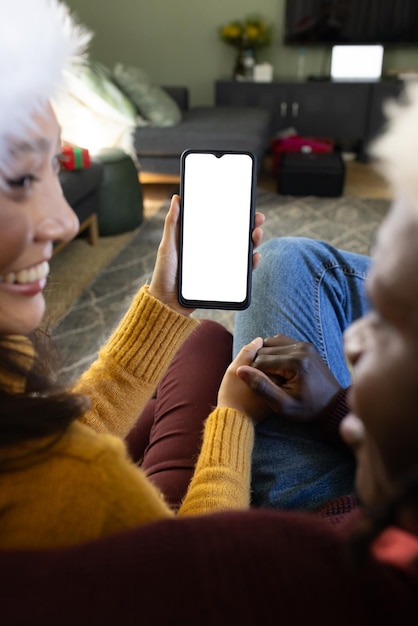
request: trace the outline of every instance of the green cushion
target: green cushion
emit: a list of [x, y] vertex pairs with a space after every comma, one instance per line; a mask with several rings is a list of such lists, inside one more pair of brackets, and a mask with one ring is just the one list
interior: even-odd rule
[[151, 125], [164, 127], [178, 124], [182, 118], [182, 113], [176, 102], [160, 87], [151, 83], [147, 75], [142, 69], [131, 66], [125, 66], [119, 63], [114, 67], [112, 75], [114, 81], [125, 93], [135, 105], [138, 113], [147, 120]]
[[72, 71], [68, 81], [70, 86], [70, 90], [85, 104], [97, 112], [113, 114], [124, 117], [129, 122], [136, 125], [137, 119], [137, 112], [135, 107], [128, 97], [112, 80], [110, 71], [102, 65], [96, 62], [91, 62], [78, 67]]
[[63, 140], [89, 149], [92, 154], [105, 147], [118, 147], [129, 154], [136, 161], [136, 154], [133, 138], [134, 129], [142, 123], [148, 125], [145, 120], [141, 121], [134, 105], [129, 98], [112, 80], [110, 70], [98, 63], [90, 61], [74, 67], [66, 73], [66, 88], [61, 91], [54, 100], [54, 106], [57, 116], [62, 127], [62, 136]]

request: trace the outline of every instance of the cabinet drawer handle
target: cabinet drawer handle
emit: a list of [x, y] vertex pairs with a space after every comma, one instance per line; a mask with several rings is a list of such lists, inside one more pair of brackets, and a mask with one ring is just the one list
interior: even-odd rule
[[285, 102], [281, 102], [280, 107], [280, 115], [282, 118], [286, 117], [287, 113], [287, 103]]
[[297, 102], [293, 102], [292, 105], [292, 116], [293, 118], [297, 118], [299, 113], [299, 103]]

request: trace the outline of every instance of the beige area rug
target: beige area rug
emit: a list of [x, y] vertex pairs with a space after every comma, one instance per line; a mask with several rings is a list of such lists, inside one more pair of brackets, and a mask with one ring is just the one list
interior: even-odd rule
[[[167, 202], [151, 217], [145, 220], [121, 249], [82, 292], [54, 329], [53, 333], [64, 364], [61, 374], [65, 381], [73, 380], [94, 360], [98, 349], [105, 341], [128, 307], [135, 292], [151, 278], [158, 245], [161, 238], [167, 207]], [[387, 200], [344, 197], [336, 198], [300, 197], [280, 196], [272, 192], [259, 191], [257, 195], [257, 209], [265, 213], [264, 240], [280, 236], [302, 236], [325, 240], [339, 248], [365, 254], [369, 252], [375, 231], [387, 211], [389, 204]], [[69, 256], [66, 282], [60, 285], [55, 273], [55, 296], [61, 308], [59, 290], [68, 302], [71, 283], [78, 282], [76, 264], [79, 260], [78, 255], [73, 264]], [[234, 311], [202, 310], [195, 313], [196, 317], [214, 319], [233, 332], [234, 324]]]
[[[47, 308], [47, 317], [49, 325], [53, 327], [68, 313], [71, 307], [100, 273], [129, 243], [141, 228], [141, 226], [132, 231], [112, 236], [100, 237], [97, 245], [91, 246], [85, 237], [80, 237], [70, 242], [51, 259], [50, 266], [50, 273], [47, 287], [45, 291], [45, 297]], [[160, 195], [155, 199], [151, 193], [144, 201], [143, 211], [144, 219], [143, 224], [160, 209], [162, 204]], [[168, 199], [176, 190], [174, 186], [166, 192]]]
[[75, 301], [80, 297], [83, 292], [112, 259], [129, 243], [136, 233], [136, 230], [123, 234], [100, 238], [97, 245], [91, 246], [85, 238], [79, 238], [72, 241], [56, 254], [50, 261], [50, 273], [47, 287], [45, 291], [45, 297], [49, 322], [54, 325], [67, 313]]

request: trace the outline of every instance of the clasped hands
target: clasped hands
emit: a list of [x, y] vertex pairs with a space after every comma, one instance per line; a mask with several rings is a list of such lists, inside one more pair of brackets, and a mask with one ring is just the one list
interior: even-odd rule
[[284, 335], [278, 335], [264, 340], [257, 338], [243, 348], [228, 368], [221, 384], [218, 395], [218, 406], [226, 406], [237, 409], [246, 414], [257, 423], [275, 414], [290, 420], [302, 422], [312, 421], [319, 417], [340, 391], [341, 387], [313, 345], [307, 342], [298, 342]]

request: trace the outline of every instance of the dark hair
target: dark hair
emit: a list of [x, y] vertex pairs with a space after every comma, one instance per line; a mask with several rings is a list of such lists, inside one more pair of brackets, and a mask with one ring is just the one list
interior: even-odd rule
[[[0, 473], [15, 469], [34, 460], [34, 451], [29, 456], [27, 452], [12, 456], [1, 452], [8, 448], [30, 441], [41, 440], [40, 446], [35, 448], [35, 456], [42, 454], [61, 437], [73, 420], [80, 416], [89, 406], [86, 397], [71, 392], [58, 384], [55, 379], [54, 370], [57, 360], [56, 355], [49, 337], [44, 331], [39, 330], [30, 337], [7, 337], [0, 341]], [[22, 383], [22, 388], [17, 390], [11, 387], [11, 381]]]

